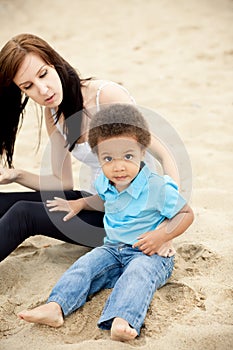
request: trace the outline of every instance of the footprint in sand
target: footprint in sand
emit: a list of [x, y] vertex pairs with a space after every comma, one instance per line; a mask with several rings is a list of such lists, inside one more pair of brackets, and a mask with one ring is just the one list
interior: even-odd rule
[[201, 244], [184, 243], [177, 248], [177, 252], [176, 259], [175, 269], [174, 273], [176, 277], [190, 276], [203, 274], [207, 272], [212, 266], [214, 267], [217, 261], [219, 261], [220, 257], [217, 253], [208, 248]]

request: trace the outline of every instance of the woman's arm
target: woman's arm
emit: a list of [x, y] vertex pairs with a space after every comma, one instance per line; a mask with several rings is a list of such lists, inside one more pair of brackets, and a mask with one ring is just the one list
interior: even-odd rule
[[133, 104], [134, 102], [133, 98], [131, 97], [129, 93], [125, 88], [121, 88], [121, 86], [116, 84], [107, 84], [101, 89], [99, 97], [99, 101], [100, 105], [105, 105], [117, 103], [126, 103]]
[[163, 173], [170, 176], [176, 183], [180, 189], [180, 179], [179, 172], [177, 167], [176, 162], [172, 154], [163, 142], [156, 137], [152, 134], [151, 140], [151, 144], [149, 148], [150, 152], [160, 163], [163, 169]]
[[22, 169], [16, 169], [0, 168], [0, 184], [8, 184], [14, 182], [34, 190], [69, 190], [73, 188], [73, 184], [72, 169], [70, 153], [65, 145], [65, 141], [63, 136], [59, 132], [54, 124], [50, 111], [51, 110], [45, 110], [45, 117], [46, 125], [49, 137], [50, 147], [50, 151], [46, 148], [45, 152], [50, 152], [51, 157], [49, 160], [51, 163], [51, 167], [52, 173], [47, 175], [37, 175]]
[[47, 131], [49, 136], [50, 146], [50, 162], [52, 173], [51, 175], [41, 176], [41, 183], [43, 190], [46, 186], [46, 180], [49, 184], [49, 189], [60, 189], [69, 190], [73, 188], [73, 177], [72, 170], [71, 155], [66, 145], [66, 141], [63, 136], [54, 124], [54, 121], [50, 109], [45, 108], [45, 119]]

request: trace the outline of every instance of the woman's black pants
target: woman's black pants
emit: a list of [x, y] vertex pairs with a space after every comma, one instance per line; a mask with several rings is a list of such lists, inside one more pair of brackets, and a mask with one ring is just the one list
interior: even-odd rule
[[7, 257], [10, 253], [16, 249], [18, 245], [31, 236], [42, 235], [71, 243], [78, 244], [90, 247], [95, 247], [102, 244], [105, 233], [103, 226], [103, 212], [82, 210], [78, 215], [66, 222], [63, 221], [63, 217], [67, 214], [63, 212], [49, 212], [45, 204], [46, 199], [52, 199], [56, 196], [72, 200], [83, 197], [84, 193], [72, 190], [63, 192], [52, 191], [38, 192], [20, 192], [0, 193], [0, 261]]

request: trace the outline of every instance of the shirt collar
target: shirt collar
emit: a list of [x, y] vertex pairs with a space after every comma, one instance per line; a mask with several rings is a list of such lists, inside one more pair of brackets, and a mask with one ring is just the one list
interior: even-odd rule
[[151, 172], [147, 165], [143, 162], [141, 164], [140, 170], [138, 174], [127, 188], [123, 191], [119, 193], [116, 189], [105, 176], [105, 187], [104, 194], [108, 191], [121, 194], [125, 192], [129, 193], [130, 195], [136, 199], [138, 198], [142, 190], [148, 181], [149, 176]]

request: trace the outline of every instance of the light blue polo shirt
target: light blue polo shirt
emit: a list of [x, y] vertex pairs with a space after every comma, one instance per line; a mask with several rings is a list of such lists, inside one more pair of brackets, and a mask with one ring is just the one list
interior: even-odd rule
[[183, 197], [179, 194], [177, 186], [169, 176], [161, 176], [152, 172], [145, 164], [136, 177], [126, 189], [121, 192], [118, 191], [102, 173], [95, 182], [96, 189], [100, 197], [104, 200], [105, 204], [104, 226], [106, 232], [105, 243], [123, 243], [133, 245], [137, 240], [140, 235], [149, 231], [153, 230], [166, 218], [170, 219], [176, 215], [184, 206], [186, 202]]

